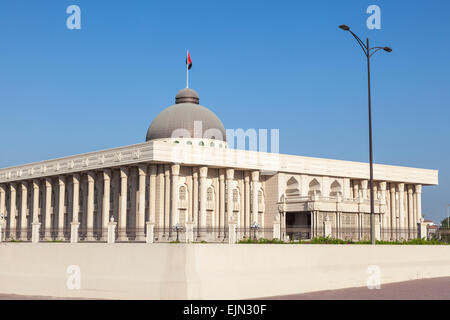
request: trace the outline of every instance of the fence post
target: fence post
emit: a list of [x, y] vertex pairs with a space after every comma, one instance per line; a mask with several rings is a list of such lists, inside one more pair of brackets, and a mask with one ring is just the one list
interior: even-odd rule
[[70, 242], [73, 243], [78, 243], [78, 231], [80, 223], [76, 222], [72, 222], [71, 225], [71, 233]]
[[420, 221], [418, 224], [419, 234], [419, 238], [422, 239], [427, 239], [427, 224], [424, 223], [424, 219], [422, 217]]
[[146, 243], [149, 244], [153, 244], [154, 242], [154, 223], [152, 222], [147, 222], [146, 225]]
[[194, 241], [194, 223], [192, 222], [187, 222], [186, 225], [186, 231], [185, 229], [186, 235], [185, 234], [186, 239], [186, 243], [193, 243]]
[[236, 242], [236, 223], [234, 222], [229, 222], [228, 227], [229, 230], [228, 231], [229, 234], [228, 235], [229, 244], [235, 244]]
[[375, 224], [375, 237], [376, 241], [380, 241], [381, 239], [381, 223], [378, 221], [376, 221]]
[[115, 243], [115, 239], [116, 237], [115, 232], [117, 223], [115, 222], [113, 217], [111, 217], [111, 219], [109, 223], [108, 224], [108, 239], [107, 243], [111, 244], [114, 243]]
[[280, 228], [280, 222], [278, 221], [274, 221], [273, 224], [273, 239], [283, 240], [281, 239]]
[[331, 237], [332, 235], [331, 221], [330, 221], [328, 216], [326, 217], [325, 218], [323, 223], [324, 229], [324, 237]]
[[32, 225], [32, 243], [39, 243], [40, 241], [40, 229], [41, 223], [37, 222], [33, 222]]

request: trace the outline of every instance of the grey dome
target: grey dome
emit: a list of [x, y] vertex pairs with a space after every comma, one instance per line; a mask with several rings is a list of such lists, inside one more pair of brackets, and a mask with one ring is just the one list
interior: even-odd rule
[[173, 132], [178, 129], [186, 129], [190, 134], [190, 138], [201, 138], [194, 136], [194, 122], [200, 121], [202, 125], [202, 136], [203, 138], [206, 130], [213, 129], [218, 130], [222, 135], [222, 137], [218, 136], [210, 137], [219, 140], [226, 141], [226, 131], [221, 121], [213, 112], [199, 104], [199, 96], [194, 90], [186, 88], [181, 90], [180, 90], [176, 96], [176, 104], [164, 109], [152, 122], [147, 132], [146, 141], [158, 139], [172, 138]]

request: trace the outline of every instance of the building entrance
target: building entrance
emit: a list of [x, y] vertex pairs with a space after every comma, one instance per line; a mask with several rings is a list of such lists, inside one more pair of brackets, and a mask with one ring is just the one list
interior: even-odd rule
[[311, 212], [286, 212], [286, 234], [289, 238], [289, 240], [294, 241], [310, 239], [311, 237]]

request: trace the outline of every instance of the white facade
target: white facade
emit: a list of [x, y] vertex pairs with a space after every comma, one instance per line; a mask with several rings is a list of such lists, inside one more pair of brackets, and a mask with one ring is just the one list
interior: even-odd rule
[[[370, 212], [368, 183], [369, 165], [365, 163], [228, 149], [225, 142], [212, 139], [168, 138], [134, 145], [12, 167], [0, 170], [0, 213], [7, 219], [3, 221], [3, 234], [8, 239], [31, 240], [33, 228], [40, 232], [39, 240], [106, 241], [108, 225], [112, 220], [117, 223], [118, 241], [144, 241], [150, 225], [157, 241], [174, 241], [176, 225], [179, 230], [196, 229], [196, 239], [210, 240], [227, 238], [228, 223], [235, 224], [240, 238], [249, 236], [251, 226], [257, 224], [259, 234], [265, 236], [268, 230], [280, 228], [277, 238], [295, 238], [304, 231], [307, 238], [323, 234], [323, 224], [330, 225], [334, 237], [364, 239], [369, 223]], [[421, 202], [422, 186], [438, 184], [438, 171], [374, 164], [375, 213], [381, 239], [414, 238], [418, 231], [418, 223], [422, 221]]]

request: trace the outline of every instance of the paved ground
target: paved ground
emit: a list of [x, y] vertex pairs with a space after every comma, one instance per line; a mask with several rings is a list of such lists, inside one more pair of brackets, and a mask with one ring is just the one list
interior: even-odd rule
[[[344, 289], [323, 291], [301, 294], [275, 297], [265, 298], [267, 300], [450, 300], [450, 276], [443, 278], [437, 278], [409, 281], [382, 285], [380, 290], [370, 290], [366, 287]], [[26, 296], [6, 294], [0, 294], [0, 300], [64, 300], [64, 298], [47, 297], [37, 296]]]
[[271, 300], [450, 300], [450, 276], [443, 278], [437, 278], [417, 280], [381, 285], [381, 289], [377, 290], [370, 290], [366, 287], [344, 289], [323, 291], [308, 293], [293, 295], [265, 298]]
[[17, 295], [11, 294], [0, 294], [0, 300], [87, 300], [89, 299], [77, 298], [63, 298], [56, 297], [36, 296]]

